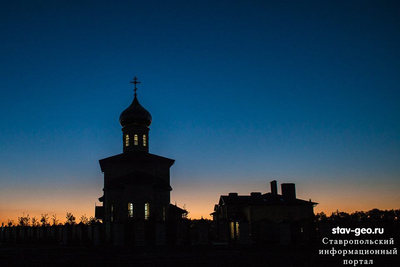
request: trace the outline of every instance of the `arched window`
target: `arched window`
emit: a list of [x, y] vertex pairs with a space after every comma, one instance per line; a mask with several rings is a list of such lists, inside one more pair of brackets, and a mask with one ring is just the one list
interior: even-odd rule
[[134, 212], [134, 208], [133, 203], [128, 203], [128, 217], [133, 218]]
[[134, 136], [134, 145], [137, 146], [138, 144], [138, 136], [136, 133]]
[[146, 147], [147, 145], [147, 136], [145, 135], [143, 135], [143, 146]]
[[150, 215], [150, 210], [149, 203], [145, 203], [145, 220], [148, 220]]
[[129, 145], [129, 135], [125, 135], [125, 146], [128, 147]]

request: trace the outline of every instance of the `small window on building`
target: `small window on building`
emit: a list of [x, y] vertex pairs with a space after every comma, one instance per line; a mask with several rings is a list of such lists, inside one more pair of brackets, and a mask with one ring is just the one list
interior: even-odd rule
[[145, 135], [143, 135], [143, 146], [145, 146], [146, 148], [147, 144], [147, 136]]
[[163, 221], [167, 220], [166, 219], [166, 209], [164, 205], [163, 207]]
[[129, 146], [129, 135], [125, 135], [125, 145], [126, 147]]
[[134, 213], [134, 209], [132, 208], [134, 208], [133, 203], [128, 203], [128, 217], [133, 218]]
[[150, 215], [150, 210], [149, 203], [145, 203], [145, 220], [148, 220]]
[[138, 144], [138, 136], [136, 133], [134, 136], [134, 145], [137, 146]]
[[110, 218], [111, 222], [113, 222], [114, 216], [113, 212], [114, 214], [114, 209], [112, 204], [110, 210], [111, 211], [110, 214]]
[[231, 240], [239, 240], [239, 222], [231, 222], [230, 224], [230, 228]]

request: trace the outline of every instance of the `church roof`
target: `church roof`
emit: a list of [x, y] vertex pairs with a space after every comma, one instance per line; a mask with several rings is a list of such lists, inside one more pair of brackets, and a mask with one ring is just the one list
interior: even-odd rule
[[143, 125], [147, 127], [149, 127], [152, 121], [152, 118], [150, 113], [142, 106], [140, 104], [135, 93], [134, 99], [129, 107], [124, 110], [121, 114], [119, 120], [120, 123], [122, 127], [129, 125]]
[[156, 155], [150, 153], [144, 152], [128, 152], [130, 151], [113, 156], [99, 160], [100, 165], [101, 167], [101, 171], [104, 172], [108, 165], [120, 164], [127, 163], [138, 162], [147, 163], [145, 162], [152, 163], [150, 162], [164, 163], [170, 166], [174, 164], [175, 160]]
[[186, 214], [188, 213], [187, 210], [180, 208], [178, 206], [171, 204], [169, 204], [169, 212], [172, 212], [178, 214]]

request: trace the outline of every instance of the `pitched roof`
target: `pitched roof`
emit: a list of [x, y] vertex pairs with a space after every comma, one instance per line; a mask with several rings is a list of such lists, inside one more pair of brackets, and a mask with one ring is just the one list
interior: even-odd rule
[[152, 188], [165, 189], [172, 190], [171, 186], [163, 179], [147, 173], [139, 171], [135, 171], [115, 178], [116, 183], [113, 184], [107, 187], [110, 189], [111, 188], [122, 188], [126, 185], [130, 185], [151, 186]]
[[272, 205], [270, 206], [277, 205], [314, 205], [319, 204], [314, 202], [297, 199], [292, 199], [278, 194], [274, 195], [270, 193], [260, 195], [247, 195], [243, 196], [237, 195], [221, 195], [219, 204], [232, 205], [246, 206], [251, 205]]
[[169, 167], [173, 165], [175, 161], [175, 160], [163, 157], [149, 153], [145, 152], [127, 152], [99, 160], [100, 165], [101, 167], [101, 171], [104, 172], [104, 171], [107, 166], [108, 165], [118, 163], [128, 163], [137, 162], [146, 163], [146, 162], [150, 163], [155, 162], [160, 163], [164, 163], [169, 165]]
[[177, 206], [173, 204], [169, 204], [169, 212], [171, 212], [177, 214], [184, 214], [188, 213], [187, 210], [180, 208]]

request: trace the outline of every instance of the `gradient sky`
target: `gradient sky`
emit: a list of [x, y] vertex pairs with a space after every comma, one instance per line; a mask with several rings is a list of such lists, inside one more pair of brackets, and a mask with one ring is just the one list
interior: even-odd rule
[[208, 217], [220, 195], [230, 193], [270, 192], [269, 181], [296, 182], [297, 197], [320, 203], [315, 210], [326, 212], [400, 208], [400, 3], [395, 1], [86, 1], [1, 1], [0, 13], [0, 223], [26, 214], [38, 217], [42, 214], [56, 215], [63, 222], [67, 210], [79, 218], [83, 214], [94, 216], [94, 207], [102, 193], [103, 179], [98, 160], [122, 152], [122, 132], [118, 121], [120, 113], [131, 103], [133, 96], [132, 77], [137, 76], [141, 82], [138, 92], [139, 101], [152, 114], [153, 122], [150, 128], [150, 152], [177, 160], [171, 169], [171, 202], [187, 208], [192, 218]]

